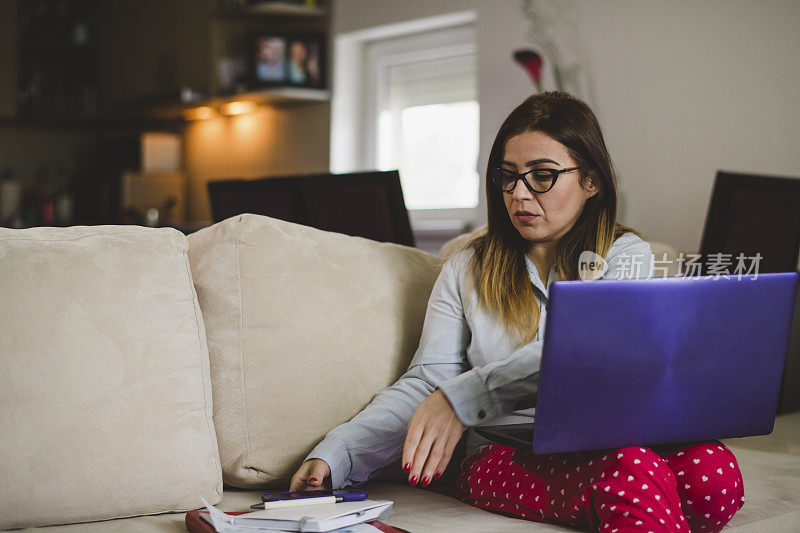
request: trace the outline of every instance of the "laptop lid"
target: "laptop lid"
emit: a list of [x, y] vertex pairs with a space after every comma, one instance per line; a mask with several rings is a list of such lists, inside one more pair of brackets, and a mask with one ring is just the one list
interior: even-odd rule
[[800, 274], [795, 272], [723, 277], [708, 276], [655, 278], [632, 280], [558, 281], [551, 284], [549, 309], [546, 322], [532, 448], [538, 454], [726, 438], [769, 434], [773, 427], [787, 347], [791, 317]]

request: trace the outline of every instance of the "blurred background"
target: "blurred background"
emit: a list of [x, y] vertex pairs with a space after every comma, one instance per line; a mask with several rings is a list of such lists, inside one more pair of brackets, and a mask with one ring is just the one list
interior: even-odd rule
[[[445, 240], [485, 223], [484, 177], [487, 155], [498, 126], [511, 110], [531, 93], [561, 88], [585, 100], [597, 115], [618, 173], [621, 221], [676, 249], [698, 251], [716, 174], [719, 170], [781, 177], [800, 177], [800, 109], [796, 88], [800, 83], [800, 2], [785, 0], [549, 0], [403, 0], [0, 0], [0, 225], [11, 227], [88, 224], [172, 225], [188, 233], [215, 221], [209, 182], [397, 171], [415, 245], [434, 252]], [[367, 200], [357, 192], [347, 198], [328, 196], [341, 210], [358, 211]]]

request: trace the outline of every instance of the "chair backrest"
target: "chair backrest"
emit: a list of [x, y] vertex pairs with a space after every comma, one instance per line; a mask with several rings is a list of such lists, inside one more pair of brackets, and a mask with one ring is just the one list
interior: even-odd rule
[[[718, 253], [730, 253], [734, 266], [738, 254], [743, 253], [746, 258], [761, 254], [757, 273], [788, 272], [797, 271], [800, 251], [800, 179], [765, 176], [718, 171], [708, 212], [700, 250], [704, 270], [708, 268], [709, 254]], [[789, 412], [800, 410], [800, 293], [798, 291], [778, 407], [778, 413]]]
[[379, 241], [414, 246], [414, 239], [407, 210], [404, 201], [398, 171], [373, 171], [344, 174], [317, 174], [274, 177], [252, 180], [231, 180], [209, 181], [208, 185], [213, 219], [217, 222], [242, 213], [260, 214], [329, 231], [368, 238]]
[[718, 171], [707, 215], [700, 251], [701, 259], [704, 263], [708, 261], [708, 253], [731, 253], [734, 264], [739, 253], [752, 258], [758, 252], [761, 256], [758, 268], [758, 273], [789, 272], [798, 270], [798, 255], [800, 251], [800, 179], [774, 177]]

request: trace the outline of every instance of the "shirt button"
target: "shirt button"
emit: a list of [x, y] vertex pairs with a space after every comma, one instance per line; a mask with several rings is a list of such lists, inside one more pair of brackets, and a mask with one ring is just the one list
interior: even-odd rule
[[478, 417], [482, 419], [485, 418], [486, 414], [484, 410], [480, 410], [478, 413]]

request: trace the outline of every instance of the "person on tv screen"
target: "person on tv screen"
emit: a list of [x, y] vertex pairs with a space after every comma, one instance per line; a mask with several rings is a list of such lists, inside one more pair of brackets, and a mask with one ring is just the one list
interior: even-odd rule
[[[734, 454], [718, 440], [549, 454], [537, 454], [484, 440], [471, 427], [534, 422], [548, 293], [554, 280], [579, 280], [579, 256], [587, 249], [605, 259], [607, 269], [601, 277], [618, 279], [652, 277], [654, 264], [649, 244], [636, 231], [617, 222], [617, 194], [615, 173], [598, 121], [586, 103], [566, 93], [555, 91], [530, 95], [511, 112], [499, 128], [489, 154], [485, 175], [488, 226], [446, 259], [430, 295], [419, 345], [407, 371], [392, 385], [380, 392], [358, 415], [331, 430], [306, 457], [291, 480], [290, 491], [359, 486], [399, 460], [396, 473], [423, 487], [442, 476], [466, 430], [466, 454], [453, 463], [454, 495], [472, 506], [509, 516], [594, 531], [720, 532], [744, 503], [743, 478]], [[644, 266], [638, 271], [629, 267], [635, 261]]]
[[285, 41], [277, 37], [262, 37], [257, 40], [257, 53], [256, 76], [259, 81], [270, 82], [278, 82], [286, 80], [285, 58]]
[[301, 40], [291, 40], [290, 47], [288, 69], [288, 78], [291, 83], [298, 84], [305, 84], [308, 77], [306, 62], [308, 55], [308, 50], [306, 44]]

